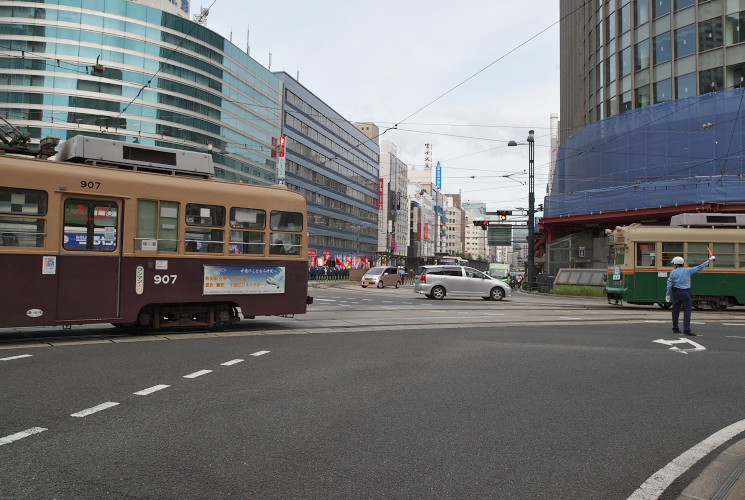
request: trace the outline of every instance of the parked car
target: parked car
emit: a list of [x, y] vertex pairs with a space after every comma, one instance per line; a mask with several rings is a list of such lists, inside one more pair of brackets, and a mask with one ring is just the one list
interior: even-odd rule
[[368, 269], [360, 281], [363, 288], [370, 286], [375, 286], [379, 288], [383, 288], [386, 286], [394, 286], [398, 289], [400, 282], [399, 274], [396, 267], [389, 267], [381, 266]]
[[511, 297], [512, 290], [508, 285], [500, 280], [493, 278], [471, 267], [448, 265], [434, 265], [432, 266], [424, 266], [417, 275], [414, 291], [427, 297], [440, 300], [449, 295], [458, 296], [479, 296], [486, 300], [501, 300], [505, 297]]

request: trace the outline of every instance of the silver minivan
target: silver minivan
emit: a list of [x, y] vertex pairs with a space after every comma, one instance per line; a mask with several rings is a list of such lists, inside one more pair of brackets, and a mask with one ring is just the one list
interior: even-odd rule
[[501, 300], [505, 297], [510, 297], [512, 291], [509, 285], [482, 272], [470, 267], [450, 265], [436, 265], [432, 266], [424, 266], [417, 275], [414, 289], [415, 293], [423, 294], [428, 298], [442, 300], [446, 295], [461, 296], [479, 296], [486, 300]]
[[368, 286], [375, 286], [379, 288], [382, 288], [386, 286], [395, 286], [395, 288], [399, 288], [400, 279], [398, 269], [395, 267], [380, 266], [368, 269], [361, 280], [361, 285], [364, 289]]

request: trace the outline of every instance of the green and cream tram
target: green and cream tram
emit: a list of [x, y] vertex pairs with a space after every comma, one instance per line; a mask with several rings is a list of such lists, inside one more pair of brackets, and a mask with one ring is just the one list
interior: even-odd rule
[[692, 277], [692, 295], [694, 307], [701, 308], [707, 306], [717, 310], [745, 304], [745, 232], [738, 223], [742, 219], [745, 223], [745, 215], [703, 214], [682, 214], [676, 217], [689, 216], [686, 222], [700, 221], [702, 225], [709, 219], [708, 227], [672, 226], [651, 226], [635, 224], [606, 231], [609, 245], [609, 261], [605, 291], [609, 301], [626, 302], [634, 304], [657, 304], [661, 307], [671, 306], [665, 300], [667, 280], [672, 267], [671, 260], [676, 256], [683, 257], [688, 268], [706, 261], [711, 252], [717, 258], [709, 266]]

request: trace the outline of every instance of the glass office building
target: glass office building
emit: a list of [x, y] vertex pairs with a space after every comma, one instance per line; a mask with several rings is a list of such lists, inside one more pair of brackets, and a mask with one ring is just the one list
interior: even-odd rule
[[277, 183], [277, 164], [271, 153], [272, 138], [281, 135], [281, 82], [277, 77], [227, 40], [204, 26], [189, 20], [187, 0], [148, 0], [142, 3], [125, 0], [0, 0], [0, 116], [36, 141], [47, 136], [56, 136], [63, 140], [81, 134], [160, 146], [212, 152], [217, 175], [227, 180], [257, 184]]

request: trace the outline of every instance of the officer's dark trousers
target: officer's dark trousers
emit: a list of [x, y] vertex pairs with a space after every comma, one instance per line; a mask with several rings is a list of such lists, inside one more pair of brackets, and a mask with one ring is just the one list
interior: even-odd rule
[[672, 310], [672, 323], [674, 331], [679, 329], [679, 318], [681, 307], [683, 310], [684, 317], [683, 320], [683, 333], [691, 333], [691, 324], [690, 326], [692, 305], [691, 300], [691, 293], [690, 289], [678, 289], [673, 289], [674, 294]]

